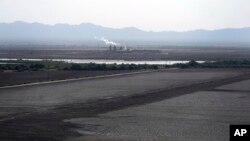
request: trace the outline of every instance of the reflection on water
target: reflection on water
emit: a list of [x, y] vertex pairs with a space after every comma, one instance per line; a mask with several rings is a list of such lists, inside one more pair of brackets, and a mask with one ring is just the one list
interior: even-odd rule
[[[179, 64], [184, 64], [190, 62], [185, 60], [179, 61], [166, 61], [162, 60], [156, 61], [136, 61], [118, 60], [113, 60], [95, 59], [23, 59], [21, 60], [34, 61], [41, 61], [45, 60], [52, 61], [58, 61], [70, 63], [78, 63], [83, 64], [88, 63], [105, 64], [134, 64], [138, 65], [141, 64], [158, 65], [171, 65], [181, 63]], [[14, 59], [2, 58], [1, 61], [8, 61], [12, 60], [15, 61], [20, 59]], [[199, 63], [204, 63], [204, 61], [196, 61]]]

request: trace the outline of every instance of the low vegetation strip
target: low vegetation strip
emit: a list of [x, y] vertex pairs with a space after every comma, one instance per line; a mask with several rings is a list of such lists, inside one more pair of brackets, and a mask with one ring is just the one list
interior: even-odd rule
[[175, 64], [169, 67], [184, 68], [250, 68], [250, 61], [248, 60], [235, 60], [227, 61], [223, 60], [219, 61], [210, 61], [202, 63], [199, 63], [193, 60], [192, 59], [189, 63], [185, 64]]
[[96, 64], [92, 63], [84, 64], [78, 64], [62, 62], [50, 61], [31, 61], [19, 60], [13, 61], [0, 61], [0, 87], [6, 86], [26, 84], [33, 83], [58, 80], [73, 79], [87, 77], [99, 76], [126, 73], [134, 71], [149, 70], [153, 70], [169, 68], [178, 68], [182, 69], [195, 68], [250, 68], [250, 61], [246, 60], [239, 61], [214, 61], [202, 63], [199, 63], [193, 60], [188, 63], [184, 64], [162, 65], [149, 65], [145, 64], [141, 65], [129, 64]]
[[27, 61], [19, 60], [17, 61], [2, 61], [2, 64], [0, 60], [0, 71], [12, 70], [15, 71], [32, 71], [51, 70], [68, 70], [87, 71], [85, 70], [92, 71], [98, 71], [117, 70], [132, 70], [151, 69], [158, 69], [158, 66], [156, 65], [149, 65], [145, 64], [141, 65], [129, 64], [120, 64], [122, 65], [114, 64], [97, 64], [93, 63], [81, 64], [71, 63], [52, 61]]
[[161, 65], [156, 65], [142, 64], [138, 65], [134, 64], [97, 64], [93, 63], [81, 64], [71, 63], [52, 61], [29, 61], [19, 60], [15, 61], [11, 60], [13, 61], [0, 61], [0, 72], [9, 71], [19, 71], [17, 72], [26, 71], [35, 71], [52, 70], [56, 70], [77, 71], [100, 71], [121, 70], [136, 70], [149, 69], [170, 68], [183, 68], [181, 69], [188, 68], [250, 68], [250, 62], [249, 60], [245, 60], [217, 61], [210, 61], [202, 63], [199, 63], [193, 60], [189, 61], [190, 62], [185, 64]]

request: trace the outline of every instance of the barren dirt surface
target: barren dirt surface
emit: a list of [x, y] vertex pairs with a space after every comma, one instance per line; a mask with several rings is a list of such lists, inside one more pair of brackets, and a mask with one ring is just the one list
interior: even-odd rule
[[4, 86], [17, 85], [29, 83], [43, 82], [48, 81], [62, 80], [76, 78], [89, 77], [107, 75], [123, 73], [131, 72], [133, 71], [59, 71], [53, 70], [55, 71], [36, 71], [16, 72], [0, 72], [0, 87]]
[[[191, 125], [193, 129], [202, 129], [203, 124], [197, 126], [196, 122], [200, 122], [200, 117], [193, 115], [193, 112], [208, 111], [206, 106], [210, 106], [216, 109], [221, 100], [213, 102], [217, 98], [225, 100], [227, 102], [233, 101], [234, 94], [230, 97], [222, 98], [226, 95], [218, 93], [207, 95], [199, 91], [211, 91], [218, 87], [250, 79], [250, 76], [247, 70], [198, 70], [170, 70], [125, 76], [67, 82], [5, 89], [0, 89], [0, 106], [1, 110], [0, 117], [0, 140], [23, 140], [42, 141], [46, 140], [50, 141], [65, 140], [88, 140], [101, 139], [98, 135], [103, 136], [108, 139], [130, 140], [139, 140], [150, 136], [158, 139], [173, 138], [177, 136], [172, 134], [171, 129], [174, 129], [188, 127], [176, 133], [183, 134], [183, 138], [190, 135], [190, 139], [201, 139], [192, 134], [185, 134]], [[215, 123], [226, 115], [215, 116], [222, 111], [233, 113], [234, 109], [231, 112], [230, 105], [225, 105], [221, 110], [210, 113], [202, 118], [215, 118], [209, 122]], [[113, 118], [113, 123], [109, 125], [109, 121], [103, 121], [103, 114], [107, 113], [107, 117], [109, 117], [109, 112], [121, 110], [125, 119], [120, 121], [117, 118]], [[149, 104], [151, 103], [156, 104], [155, 108], [145, 108], [151, 111], [145, 115], [143, 111], [144, 107], [138, 110], [139, 117], [133, 117], [138, 111], [132, 107]], [[180, 114], [178, 118], [174, 118], [174, 114], [171, 119], [164, 117], [164, 114], [157, 115], [157, 113], [163, 113], [170, 114], [175, 109], [186, 114]], [[243, 102], [242, 107], [248, 107], [246, 103], [247, 99], [240, 99], [235, 102]], [[131, 127], [143, 131], [141, 132], [131, 134]], [[189, 118], [193, 119], [195, 124], [189, 123], [183, 123]], [[105, 132], [100, 132], [100, 128], [106, 130], [106, 126], [109, 126], [108, 134]], [[121, 129], [119, 125], [124, 123], [129, 125]], [[148, 124], [155, 125], [156, 128], [149, 129]], [[159, 120], [166, 121], [160, 126], [156, 126], [162, 122]], [[164, 100], [170, 101], [169, 105], [164, 103]], [[209, 132], [214, 127], [207, 126]], [[170, 100], [174, 100], [180, 98], [178, 103]], [[189, 105], [194, 109], [188, 109]], [[128, 109], [123, 113], [122, 109]], [[206, 104], [206, 100], [211, 101]], [[161, 100], [163, 103], [157, 104]], [[91, 137], [89, 133], [94, 133]], [[184, 104], [183, 108], [180, 104]], [[111, 113], [111, 121], [113, 113]], [[139, 136], [135, 137], [134, 134]]]

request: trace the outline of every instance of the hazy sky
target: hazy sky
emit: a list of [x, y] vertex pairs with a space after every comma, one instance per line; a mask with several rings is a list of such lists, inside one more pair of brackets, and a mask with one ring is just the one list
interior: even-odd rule
[[183, 31], [197, 29], [214, 29], [232, 27], [246, 27], [250, 26], [250, 0], [0, 0], [0, 22], [26, 21], [27, 22], [39, 22], [48, 24], [63, 23], [73, 24], [86, 23], [92, 23], [104, 26], [117, 28], [128, 27], [137, 27], [144, 30], [151, 31], [149, 30], [155, 31], [170, 30]]

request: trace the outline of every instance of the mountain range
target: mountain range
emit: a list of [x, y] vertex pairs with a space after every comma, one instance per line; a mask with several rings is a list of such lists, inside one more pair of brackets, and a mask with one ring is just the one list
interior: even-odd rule
[[61, 41], [65, 40], [70, 41], [94, 41], [97, 39], [94, 37], [103, 37], [110, 40], [117, 41], [133, 41], [172, 42], [192, 42], [227, 43], [250, 43], [250, 27], [242, 28], [229, 28], [214, 30], [198, 30], [182, 32], [169, 31], [155, 32], [149, 32], [145, 31], [132, 27], [118, 29], [105, 27], [100, 26], [88, 23], [84, 23], [77, 25], [61, 24], [49, 25], [38, 23], [29, 23], [23, 22], [17, 21], [19, 22], [7, 23], [0, 23], [0, 41], [30, 41], [34, 40], [51, 41], [55, 40], [57, 41]]

